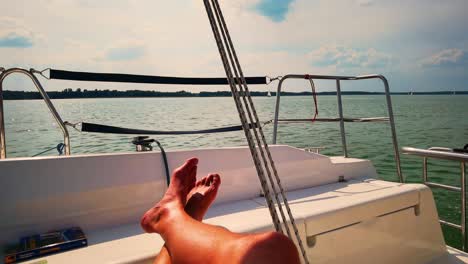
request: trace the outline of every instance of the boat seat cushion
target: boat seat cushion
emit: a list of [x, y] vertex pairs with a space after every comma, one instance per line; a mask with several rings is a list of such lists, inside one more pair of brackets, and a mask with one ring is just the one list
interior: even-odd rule
[[[427, 188], [421, 185], [392, 183], [376, 180], [368, 179], [366, 180], [354, 180], [287, 192], [289, 203], [302, 239], [306, 244], [306, 237], [314, 235], [396, 211], [418, 206], [420, 190]], [[89, 240], [89, 247], [46, 257], [49, 264], [58, 263], [117, 263], [150, 263], [164, 243], [157, 234], [144, 234], [137, 223], [112, 229], [97, 231], [88, 234]], [[223, 226], [234, 232], [257, 232], [269, 230], [273, 230], [270, 214], [263, 198], [256, 198], [214, 205], [208, 212], [204, 221], [210, 224]]]

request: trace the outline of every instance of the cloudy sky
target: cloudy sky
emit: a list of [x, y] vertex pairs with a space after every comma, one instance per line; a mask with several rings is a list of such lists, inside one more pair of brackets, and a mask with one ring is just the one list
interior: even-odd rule
[[[468, 90], [468, 0], [230, 0], [223, 0], [221, 4], [244, 70], [247, 75], [275, 76], [290, 73], [333, 74], [348, 75], [378, 73], [384, 74], [389, 79], [393, 91]], [[204, 8], [202, 0], [174, 0], [170, 1], [152, 0], [34, 0], [3, 1], [0, 17], [0, 67], [49, 68], [84, 71], [148, 74], [172, 76], [223, 76], [223, 71]], [[110, 89], [209, 90], [205, 87], [170, 87], [157, 85], [101, 84], [83, 82], [47, 81], [45, 85], [48, 90], [61, 90], [65, 88]], [[23, 77], [8, 77], [5, 88], [9, 90], [33, 89]], [[349, 89], [364, 90], [378, 90], [377, 82], [363, 85], [350, 85]], [[288, 90], [302, 91], [307, 89], [306, 83], [294, 83]], [[332, 89], [331, 84], [323, 83], [317, 88], [322, 91]], [[257, 85], [250, 90], [265, 90], [274, 88]], [[228, 88], [215, 86], [215, 91]]]

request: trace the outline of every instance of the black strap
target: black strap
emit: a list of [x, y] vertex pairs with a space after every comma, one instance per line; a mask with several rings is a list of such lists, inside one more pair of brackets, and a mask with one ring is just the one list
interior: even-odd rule
[[[229, 84], [227, 78], [203, 78], [181, 77], [154, 76], [144, 75], [123, 74], [113, 73], [102, 73], [80, 72], [50, 69], [50, 79], [55, 79], [79, 81], [115, 82], [135, 83], [158, 84], [196, 85], [225, 85]], [[267, 78], [263, 76], [261, 77], [246, 77], [246, 82], [251, 85], [260, 84], [267, 84]]]
[[242, 125], [225, 127], [210, 129], [199, 130], [187, 131], [164, 131], [146, 130], [125, 128], [105, 125], [98, 124], [88, 123], [83, 122], [81, 126], [81, 131], [84, 132], [105, 133], [118, 134], [137, 134], [142, 135], [140, 134], [147, 135], [173, 135], [196, 134], [202, 134], [217, 133], [237, 131], [242, 130]]

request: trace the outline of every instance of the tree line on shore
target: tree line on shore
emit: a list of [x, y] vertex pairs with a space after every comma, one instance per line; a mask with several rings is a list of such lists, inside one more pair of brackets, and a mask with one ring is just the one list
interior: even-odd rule
[[[216, 91], [212, 92], [204, 91], [198, 93], [194, 93], [186, 91], [167, 92], [138, 90], [127, 90], [123, 91], [115, 90], [90, 90], [77, 88], [75, 90], [68, 88], [61, 91], [52, 91], [46, 92], [51, 99], [63, 99], [86, 98], [120, 98], [143, 97], [231, 97], [231, 91]], [[7, 90], [3, 92], [3, 100], [28, 100], [41, 99], [40, 93], [35, 91], [11, 91]], [[384, 93], [378, 92], [346, 91], [343, 91], [342, 95], [380, 95]], [[301, 96], [312, 95], [312, 93], [304, 91], [305, 92], [281, 92], [281, 96]], [[249, 93], [253, 96], [268, 96], [269, 92], [252, 91]], [[452, 92], [420, 92], [414, 94], [452, 94]], [[316, 95], [336, 95], [336, 92], [320, 92]], [[463, 92], [457, 92], [457, 94], [468, 94], [468, 90]], [[270, 92], [271, 96], [276, 96], [276, 92]], [[391, 93], [394, 94], [409, 94], [407, 93]]]

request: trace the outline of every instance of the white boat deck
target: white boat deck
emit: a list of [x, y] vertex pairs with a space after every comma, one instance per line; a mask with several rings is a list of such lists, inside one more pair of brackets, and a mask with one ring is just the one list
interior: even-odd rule
[[[377, 175], [370, 161], [338, 157], [328, 157], [285, 146], [272, 146], [272, 151], [302, 240], [311, 263], [413, 263], [417, 264], [466, 263], [467, 254], [451, 249], [447, 250], [438, 221], [437, 213], [431, 191], [425, 185], [393, 183], [374, 179]], [[43, 232], [53, 228], [81, 226], [89, 239], [88, 247], [24, 262], [34, 264], [43, 259], [49, 264], [65, 263], [151, 263], [164, 242], [157, 234], [144, 234], [139, 225], [139, 219], [143, 212], [159, 199], [165, 188], [163, 171], [159, 153], [145, 153], [75, 156], [70, 157], [6, 160], [0, 161], [0, 183], [7, 191], [1, 193], [0, 213], [11, 217], [0, 219], [1, 244], [32, 232]], [[222, 185], [216, 202], [209, 211], [205, 219], [206, 223], [223, 226], [235, 232], [257, 232], [273, 229], [270, 215], [263, 198], [259, 196], [260, 187], [247, 148], [184, 151], [168, 153], [171, 170], [188, 157], [196, 156], [200, 158], [199, 176], [218, 170], [222, 176]], [[344, 178], [346, 182], [338, 182], [338, 178]]]
[[447, 252], [449, 253], [445, 255], [432, 261], [427, 264], [463, 264], [468, 263], [468, 254], [462, 251], [455, 249], [451, 247], [447, 247]]
[[[410, 222], [405, 225], [398, 225], [401, 234], [407, 232], [407, 236], [387, 240], [386, 231], [390, 233], [392, 229], [382, 230], [379, 221], [386, 224], [386, 220], [379, 219], [390, 215], [403, 213], [403, 217], [409, 216], [416, 220], [415, 212], [421, 193], [426, 191], [426, 187], [419, 185], [403, 185], [376, 180], [354, 180], [344, 183], [337, 183], [289, 192], [287, 194], [301, 234], [307, 234], [303, 239], [309, 250], [309, 256], [313, 263], [425, 263], [431, 264], [446, 263], [467, 263], [468, 254], [450, 249], [449, 253], [443, 248], [437, 247], [440, 238], [438, 233], [431, 233], [434, 241], [417, 239], [420, 234], [428, 233], [425, 224], [421, 223], [420, 232], [413, 230], [415, 226]], [[43, 258], [49, 263], [151, 263], [164, 242], [157, 234], [144, 234], [138, 224], [131, 224], [96, 232], [89, 234], [89, 247]], [[257, 232], [272, 229], [271, 219], [263, 197], [215, 205], [210, 209], [204, 222], [224, 226], [235, 232]], [[378, 241], [372, 236], [356, 238], [363, 226], [368, 231], [373, 228], [380, 229]], [[374, 244], [372, 248], [344, 247], [339, 245], [354, 242]], [[397, 254], [391, 253], [396, 251], [401, 253], [402, 249], [412, 254], [414, 258]], [[366, 254], [358, 254], [352, 250], [367, 250]], [[34, 264], [40, 258], [26, 263]], [[330, 242], [334, 241], [335, 247], [330, 247]], [[438, 252], [438, 256], [434, 258], [434, 252]], [[338, 246], [340, 254], [336, 254]], [[360, 256], [354, 259], [350, 256]], [[419, 260], [427, 258], [425, 262]], [[344, 236], [339, 232], [345, 232]]]

